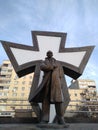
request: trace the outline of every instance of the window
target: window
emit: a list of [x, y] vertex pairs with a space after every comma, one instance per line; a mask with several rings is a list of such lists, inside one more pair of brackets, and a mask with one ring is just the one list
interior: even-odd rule
[[3, 83], [2, 79], [1, 81], [0, 79], [0, 83]]
[[4, 93], [4, 96], [7, 96], [8, 94], [9, 93]]
[[13, 89], [14, 93], [17, 89], [18, 91], [18, 87], [14, 87]]
[[7, 84], [11, 82], [9, 81], [8, 81], [0, 80], [0, 83], [4, 83]]
[[2, 96], [2, 93], [0, 91], [0, 96]]
[[9, 86], [4, 86], [4, 89], [9, 89]]
[[11, 75], [6, 75], [6, 78], [11, 78]]
[[1, 74], [5, 73], [6, 72], [8, 71], [6, 69], [2, 69]]
[[75, 95], [76, 96], [77, 96], [76, 92]]
[[25, 87], [22, 87], [22, 91], [26, 90], [25, 89]]
[[90, 85], [87, 86], [90, 88], [96, 88], [96, 86]]
[[11, 81], [6, 81], [6, 84], [9, 84], [10, 82]]
[[8, 71], [8, 72], [12, 72], [12, 69], [11, 69], [9, 70]]
[[17, 93], [13, 93], [12, 96], [17, 96]]
[[3, 64], [4, 67], [8, 67], [8, 64]]
[[27, 109], [31, 109], [31, 106], [27, 106]]
[[21, 96], [24, 96], [26, 94], [22, 93], [21, 92]]
[[25, 81], [23, 81], [22, 84], [25, 84]]
[[4, 87], [5, 86], [0, 86], [0, 89], [3, 89]]
[[6, 77], [6, 75], [1, 75], [0, 77]]
[[15, 81], [14, 84], [18, 84], [18, 81]]

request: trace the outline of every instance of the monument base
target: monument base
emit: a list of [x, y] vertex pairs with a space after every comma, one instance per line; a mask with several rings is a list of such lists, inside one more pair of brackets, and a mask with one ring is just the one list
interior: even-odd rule
[[50, 124], [37, 124], [36, 126], [40, 128], [53, 129], [59, 129], [68, 128], [70, 126], [68, 124], [64, 125], [61, 125], [53, 123], [48, 123]]
[[37, 126], [40, 125], [35, 123], [34, 125], [34, 123], [30, 124], [31, 123], [27, 124], [26, 123], [22, 124], [1, 124], [0, 122], [0, 130], [57, 130], [55, 129], [60, 130], [98, 130], [98, 124], [96, 123], [70, 123], [68, 128], [59, 128], [64, 126], [60, 125], [62, 126], [56, 124], [54, 127], [54, 124], [52, 125], [49, 124], [49, 127], [45, 128], [41, 128]]

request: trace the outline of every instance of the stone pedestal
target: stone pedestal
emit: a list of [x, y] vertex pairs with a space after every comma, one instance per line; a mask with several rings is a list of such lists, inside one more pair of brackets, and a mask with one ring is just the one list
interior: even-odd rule
[[69, 127], [69, 125], [68, 124], [64, 125], [54, 124], [50, 123], [52, 124], [40, 124], [36, 125], [37, 127], [44, 130], [44, 129], [47, 130], [45, 129], [52, 130], [58, 129], [59, 130], [64, 129]]

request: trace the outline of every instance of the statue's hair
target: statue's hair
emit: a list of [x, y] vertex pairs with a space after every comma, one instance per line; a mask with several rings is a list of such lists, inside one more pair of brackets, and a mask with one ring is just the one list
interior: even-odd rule
[[48, 52], [47, 50], [47, 54], [50, 53], [54, 54], [53, 53], [50, 49]]

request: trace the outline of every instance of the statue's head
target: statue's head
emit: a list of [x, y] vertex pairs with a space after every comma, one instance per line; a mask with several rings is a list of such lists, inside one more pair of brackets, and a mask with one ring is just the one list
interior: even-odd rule
[[50, 58], [53, 56], [53, 52], [49, 50], [47, 53], [47, 57]]

